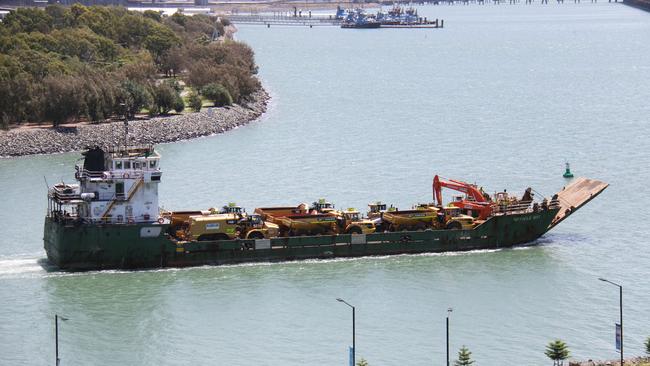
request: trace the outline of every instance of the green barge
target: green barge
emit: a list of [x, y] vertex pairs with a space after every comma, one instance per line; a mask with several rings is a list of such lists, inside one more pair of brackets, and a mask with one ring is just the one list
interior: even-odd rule
[[150, 147], [108, 152], [93, 148], [85, 153], [84, 165], [77, 167], [76, 178], [81, 182], [77, 185], [58, 184], [48, 190], [48, 211], [44, 225], [44, 246], [50, 263], [64, 270], [130, 269], [192, 266], [355, 257], [381, 255], [432, 253], [504, 248], [532, 243], [603, 191], [608, 184], [595, 180], [578, 178], [559, 192], [550, 205], [529, 205], [510, 210], [498, 210], [472, 228], [442, 229], [429, 228], [424, 230], [281, 237], [216, 240], [181, 240], [173, 235], [170, 221], [159, 213], [157, 198], [157, 186], [160, 182], [159, 155]]

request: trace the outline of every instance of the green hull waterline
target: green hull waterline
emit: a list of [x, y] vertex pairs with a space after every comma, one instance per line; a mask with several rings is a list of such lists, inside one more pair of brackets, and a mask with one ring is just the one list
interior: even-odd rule
[[360, 235], [332, 235], [277, 238], [262, 240], [234, 240], [183, 242], [176, 242], [166, 234], [167, 226], [153, 223], [99, 225], [91, 224], [76, 225], [59, 221], [46, 216], [44, 231], [44, 245], [50, 262], [62, 270], [134, 269], [229, 264], [251, 262], [264, 262], [385, 255], [447, 252], [505, 248], [534, 242], [551, 228], [558, 209], [549, 209], [542, 211], [490, 217], [487, 221], [471, 230], [436, 230], [389, 232]]

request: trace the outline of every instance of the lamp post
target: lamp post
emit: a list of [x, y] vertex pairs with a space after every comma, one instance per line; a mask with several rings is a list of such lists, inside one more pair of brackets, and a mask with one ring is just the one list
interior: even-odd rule
[[600, 281], [606, 282], [616, 286], [619, 288], [619, 300], [620, 322], [620, 365], [623, 366], [624, 364], [624, 354], [623, 349], [624, 351], [623, 342], [623, 293], [622, 286], [618, 284], [603, 278], [599, 278]]
[[352, 364], [355, 365], [356, 361], [355, 352], [356, 354], [355, 333], [355, 307], [344, 300], [340, 298], [337, 298], [336, 300], [345, 304], [352, 308]]
[[55, 357], [56, 363], [54, 365], [59, 366], [60, 361], [59, 354], [59, 343], [58, 338], [59, 340], [58, 327], [59, 329], [58, 324], [59, 319], [62, 321], [66, 321], [69, 319], [62, 316], [58, 316], [58, 314], [55, 314], [55, 352], [56, 358]]
[[449, 343], [449, 323], [450, 315], [453, 310], [450, 306], [447, 311], [446, 326], [446, 366], [450, 366], [450, 362]]

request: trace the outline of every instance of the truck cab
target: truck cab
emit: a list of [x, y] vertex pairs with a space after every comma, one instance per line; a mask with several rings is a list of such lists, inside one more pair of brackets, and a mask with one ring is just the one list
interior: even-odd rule
[[361, 219], [359, 211], [353, 208], [347, 208], [349, 210], [342, 212], [341, 219], [342, 224], [341, 224], [344, 233], [353, 234], [367, 234], [375, 232], [376, 228], [375, 221], [373, 220]]
[[474, 218], [471, 216], [462, 214], [462, 210], [460, 208], [453, 206], [448, 206], [443, 208], [445, 224], [445, 228], [454, 230], [457, 229], [461, 229], [466, 230], [474, 228]]
[[328, 202], [324, 199], [320, 199], [317, 201], [313, 202], [309, 210], [310, 212], [321, 213], [332, 213], [336, 211], [334, 206], [332, 203]]

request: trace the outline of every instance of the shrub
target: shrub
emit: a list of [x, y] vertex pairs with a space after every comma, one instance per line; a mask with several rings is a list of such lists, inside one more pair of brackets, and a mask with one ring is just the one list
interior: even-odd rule
[[214, 103], [214, 106], [219, 107], [230, 105], [234, 102], [228, 90], [223, 86], [221, 84], [211, 83], [202, 88], [201, 93], [205, 97]]
[[178, 113], [180, 113], [184, 110], [185, 106], [185, 105], [184, 101], [180, 95], [180, 94], [177, 93], [176, 96], [174, 103], [173, 109]]
[[190, 108], [192, 108], [193, 111], [198, 112], [201, 110], [202, 106], [202, 100], [199, 94], [194, 91], [193, 91], [189, 94], [188, 99], [188, 104]]
[[648, 337], [645, 343], [645, 350], [646, 354], [650, 355], [650, 337]]

